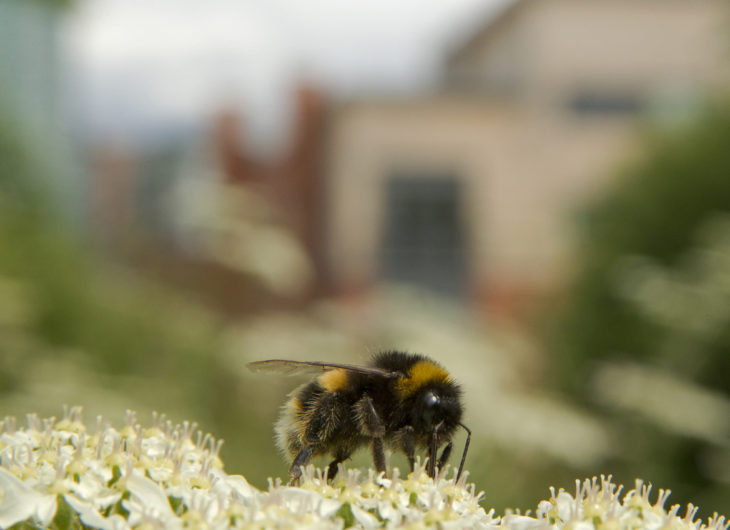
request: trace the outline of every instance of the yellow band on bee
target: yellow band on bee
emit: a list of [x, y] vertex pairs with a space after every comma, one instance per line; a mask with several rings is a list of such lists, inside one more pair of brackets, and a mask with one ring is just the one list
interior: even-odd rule
[[286, 406], [291, 414], [295, 414], [300, 413], [304, 410], [301, 402], [298, 397], [294, 396], [287, 402]]
[[448, 372], [436, 363], [429, 361], [419, 361], [412, 366], [408, 373], [407, 377], [398, 380], [397, 385], [397, 390], [403, 398], [407, 397], [418, 391], [422, 387], [430, 383], [439, 382], [448, 382], [450, 379]]
[[318, 377], [318, 383], [328, 392], [336, 392], [345, 389], [348, 384], [348, 375], [345, 369], [335, 369], [329, 370]]

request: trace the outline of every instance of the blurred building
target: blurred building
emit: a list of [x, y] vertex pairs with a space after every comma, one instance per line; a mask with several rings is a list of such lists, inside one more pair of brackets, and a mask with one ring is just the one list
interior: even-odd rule
[[294, 125], [289, 144], [278, 157], [265, 159], [255, 154], [248, 143], [246, 125], [236, 108], [224, 107], [214, 116], [206, 131], [192, 138], [137, 151], [117, 145], [98, 145], [92, 150], [91, 163], [93, 178], [89, 186], [94, 230], [99, 242], [112, 253], [195, 294], [215, 308], [230, 314], [262, 311], [276, 307], [298, 307], [322, 292], [320, 288], [327, 283], [323, 277], [321, 224], [322, 200], [322, 160], [326, 103], [322, 94], [311, 87], [300, 86], [294, 96]]
[[[3, 0], [0, 4], [0, 127], [8, 127], [30, 150], [40, 167], [50, 169], [48, 178], [40, 183], [54, 201], [67, 215], [77, 217], [82, 195], [82, 182], [79, 176], [79, 163], [74, 152], [77, 146], [71, 136], [65, 98], [64, 58], [60, 32], [63, 21], [63, 1]], [[33, 178], [43, 178], [45, 173], [41, 172]], [[9, 174], [7, 178], [18, 177]]]
[[516, 0], [477, 30], [450, 54], [445, 64], [441, 89], [437, 94], [416, 99], [377, 98], [346, 102], [333, 111], [328, 138], [326, 201], [326, 233], [329, 273], [339, 291], [361, 291], [382, 280], [405, 281], [484, 304], [489, 312], [514, 315], [559, 286], [570, 263], [571, 235], [577, 207], [604, 188], [614, 174], [616, 165], [631, 154], [641, 122], [656, 120], [670, 124], [691, 114], [708, 92], [728, 85], [727, 2], [720, 0]]
[[289, 146], [280, 158], [266, 162], [258, 161], [247, 149], [245, 125], [236, 112], [229, 110], [221, 112], [218, 116], [215, 125], [214, 137], [219, 163], [227, 183], [246, 187], [257, 192], [269, 202], [278, 221], [284, 226], [301, 242], [314, 265], [316, 287], [324, 284], [323, 241], [321, 236], [323, 224], [322, 177], [327, 103], [323, 94], [316, 88], [303, 84], [295, 90], [293, 125]]
[[618, 163], [633, 153], [643, 122], [673, 123], [691, 115], [712, 90], [729, 86], [728, 3], [722, 0], [514, 0], [497, 15], [476, 28], [445, 60], [439, 89], [429, 95], [363, 98], [333, 105], [316, 89], [301, 86], [295, 93], [294, 128], [288, 148], [275, 160], [256, 157], [247, 141], [246, 125], [234, 109], [224, 109], [215, 117], [208, 135], [153, 155], [106, 148], [97, 150], [89, 196], [96, 230], [117, 248], [119, 237], [154, 234], [144, 252], [156, 254], [142, 263], [210, 297], [216, 305], [230, 312], [255, 311], [273, 304], [303, 303], [322, 293], [366, 293], [382, 282], [405, 282], [480, 305], [491, 314], [519, 315], [534, 302], [558, 290], [571, 265], [572, 236], [578, 208], [610, 183]]

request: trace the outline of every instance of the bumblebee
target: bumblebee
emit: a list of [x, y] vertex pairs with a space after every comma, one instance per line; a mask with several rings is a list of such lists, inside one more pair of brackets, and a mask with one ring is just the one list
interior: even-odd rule
[[[384, 447], [404, 452], [413, 472], [416, 447], [427, 450], [429, 476], [434, 478], [436, 466], [442, 468], [450, 456], [454, 431], [459, 425], [468, 432], [456, 480], [461, 476], [472, 432], [462, 423], [461, 390], [442, 366], [425, 356], [395, 351], [387, 351], [375, 355], [368, 366], [357, 366], [345, 364], [283, 360], [268, 360], [249, 363], [248, 367], [254, 371], [289, 373], [312, 371], [322, 372], [318, 377], [294, 390], [285, 404], [275, 428], [277, 445], [292, 461], [289, 471], [290, 485], [295, 485], [301, 475], [301, 470], [314, 456], [331, 455], [333, 459], [328, 467], [327, 476], [332, 480], [338, 471], [338, 464], [349, 458], [356, 449], [366, 445], [371, 447], [374, 465], [377, 471], [385, 471]], [[445, 443], [439, 458], [436, 451]]]

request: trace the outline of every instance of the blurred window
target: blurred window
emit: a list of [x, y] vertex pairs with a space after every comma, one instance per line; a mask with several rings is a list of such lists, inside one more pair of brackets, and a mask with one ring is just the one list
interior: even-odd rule
[[635, 94], [624, 93], [581, 92], [574, 95], [569, 101], [568, 105], [571, 110], [580, 114], [623, 114], [621, 115], [636, 114], [642, 112], [645, 106], [642, 98]]
[[386, 220], [382, 254], [383, 273], [387, 281], [408, 283], [427, 288], [444, 295], [463, 296], [465, 287], [465, 255], [460, 198], [460, 181], [450, 175], [413, 174], [405, 175], [397, 174], [386, 181]]

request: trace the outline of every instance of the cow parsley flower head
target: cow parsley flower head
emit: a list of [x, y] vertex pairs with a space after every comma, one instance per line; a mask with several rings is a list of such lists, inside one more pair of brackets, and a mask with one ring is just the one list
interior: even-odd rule
[[551, 489], [551, 498], [539, 503], [534, 517], [512, 513], [500, 516], [479, 506], [483, 495], [467, 482], [466, 472], [457, 482], [454, 471], [446, 468], [432, 480], [419, 462], [412, 474], [402, 477], [396, 467], [389, 476], [371, 470], [342, 469], [335, 481], [328, 481], [321, 470], [307, 466], [297, 487], [284, 486], [280, 479], [270, 480], [267, 491], [256, 490], [242, 476], [226, 474], [219, 456], [221, 442], [198, 431], [195, 423], [174, 424], [161, 415], [154, 414], [151, 427], [142, 428], [133, 412], [128, 412], [125, 424], [118, 431], [97, 417], [95, 428], [87, 429], [82, 420], [80, 407], [66, 408], [61, 420], [28, 415], [23, 428], [10, 416], [0, 422], [0, 528], [22, 523], [35, 527], [74, 528], [82, 526], [116, 530], [136, 528], [333, 528], [472, 528], [518, 530], [729, 530], [725, 518], [717, 515], [704, 523], [695, 520], [696, 508], [690, 505], [684, 515], [679, 515], [679, 506], [664, 509], [669, 492], [661, 489], [655, 503], [648, 500], [651, 488], [640, 481], [622, 497], [622, 487], [612, 484], [609, 476], [577, 483], [575, 495]]

